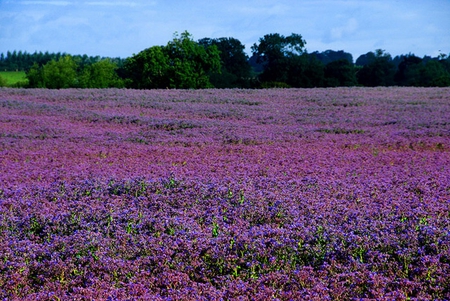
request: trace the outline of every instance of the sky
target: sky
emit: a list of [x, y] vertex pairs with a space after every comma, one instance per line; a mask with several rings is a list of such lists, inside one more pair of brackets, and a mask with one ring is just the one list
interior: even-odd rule
[[279, 1], [259, 0], [232, 0], [228, 1], [204, 0], [183, 1], [177, 0], [156, 0], [152, 1], [134, 0], [127, 1], [111, 0], [66, 0], [14, 1], [0, 0], [0, 53], [16, 50], [26, 51], [32, 53], [36, 51], [62, 52], [74, 55], [81, 54], [127, 58], [151, 46], [164, 45], [173, 38], [175, 33], [188, 31], [194, 39], [230, 37], [237, 39], [246, 46], [246, 53], [251, 54], [251, 46], [266, 34], [275, 33], [287, 36], [293, 33], [300, 34], [306, 42], [306, 51], [343, 50], [352, 54], [355, 61], [359, 55], [381, 48], [393, 56], [412, 53], [420, 57], [425, 55], [436, 56], [450, 53], [450, 0], [367, 0], [363, 1], [343, 0], [283, 0]]

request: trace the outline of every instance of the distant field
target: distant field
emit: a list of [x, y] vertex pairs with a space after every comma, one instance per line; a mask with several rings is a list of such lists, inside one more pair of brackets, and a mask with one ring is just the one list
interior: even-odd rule
[[11, 85], [15, 84], [19, 82], [27, 81], [26, 77], [26, 73], [23, 71], [0, 71], [0, 76], [7, 81], [7, 85]]

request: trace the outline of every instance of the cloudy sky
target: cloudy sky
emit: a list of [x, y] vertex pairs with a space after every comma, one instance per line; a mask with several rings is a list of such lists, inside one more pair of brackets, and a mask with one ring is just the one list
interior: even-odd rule
[[359, 55], [382, 48], [392, 55], [413, 53], [419, 56], [450, 54], [450, 0], [366, 0], [362, 1], [344, 0], [283, 0], [279, 1], [259, 0], [232, 0], [228, 1], [204, 0], [183, 1], [179, 0], [130, 1], [56, 0], [27, 1], [15, 0], [0, 0], [0, 53], [16, 50], [31, 52], [38, 51], [61, 52], [125, 58], [153, 45], [164, 45], [173, 38], [173, 33], [187, 30], [196, 40], [206, 37], [212, 38], [231, 37], [238, 39], [245, 45], [249, 54], [251, 46], [267, 33], [279, 33], [287, 36], [293, 33], [301, 34], [307, 43], [307, 51], [342, 50], [352, 53], [355, 60]]

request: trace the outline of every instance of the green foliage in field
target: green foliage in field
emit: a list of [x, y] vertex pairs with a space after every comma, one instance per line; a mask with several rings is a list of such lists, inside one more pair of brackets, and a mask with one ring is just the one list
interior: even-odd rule
[[116, 73], [117, 66], [108, 59], [101, 60], [95, 63], [81, 67], [72, 56], [67, 55], [56, 61], [52, 60], [41, 67], [36, 62], [26, 75], [29, 81], [30, 87], [58, 89], [65, 88], [98, 88], [123, 87], [123, 83]]

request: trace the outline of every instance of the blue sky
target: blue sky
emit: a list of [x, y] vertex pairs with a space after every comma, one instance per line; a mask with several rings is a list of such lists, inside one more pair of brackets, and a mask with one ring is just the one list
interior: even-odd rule
[[419, 56], [450, 54], [450, 0], [367, 0], [363, 1], [341, 0], [322, 0], [248, 1], [236, 0], [226, 1], [206, 0], [184, 1], [170, 0], [160, 1], [78, 0], [44, 0], [38, 1], [0, 0], [0, 52], [19, 50], [30, 52], [39, 51], [60, 52], [117, 57], [128, 57], [146, 48], [156, 45], [164, 45], [173, 38], [173, 33], [187, 30], [196, 40], [206, 37], [212, 38], [231, 37], [238, 39], [246, 46], [246, 51], [250, 54], [250, 47], [266, 34], [275, 33], [286, 35], [293, 33], [301, 34], [307, 43], [307, 51], [342, 50], [352, 53], [355, 60], [359, 55], [382, 48], [392, 55], [413, 53]]

